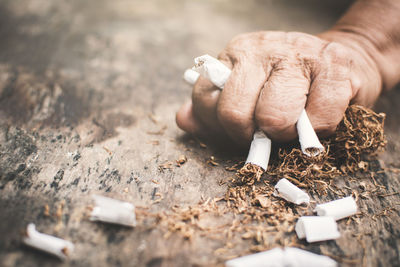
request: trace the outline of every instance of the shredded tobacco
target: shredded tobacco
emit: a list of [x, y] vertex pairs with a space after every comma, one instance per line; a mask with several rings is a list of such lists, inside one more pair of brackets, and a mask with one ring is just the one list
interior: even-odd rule
[[260, 181], [262, 174], [263, 176], [264, 171], [261, 167], [251, 163], [246, 163], [239, 171], [238, 169], [237, 175], [239, 179], [238, 182], [245, 184], [251, 185], [255, 183], [256, 181]]
[[[214, 251], [220, 261], [254, 252], [261, 251], [280, 245], [301, 247], [294, 233], [295, 222], [297, 218], [307, 213], [307, 207], [296, 206], [272, 195], [276, 180], [285, 177], [299, 187], [314, 191], [319, 194], [329, 190], [334, 194], [341, 197], [345, 195], [344, 191], [331, 183], [333, 178], [367, 170], [369, 157], [384, 149], [386, 142], [383, 130], [385, 115], [375, 113], [367, 108], [353, 105], [348, 108], [342, 121], [339, 125], [334, 136], [322, 141], [326, 151], [312, 158], [304, 155], [298, 147], [280, 148], [277, 157], [271, 159], [271, 163], [266, 173], [257, 165], [247, 164], [238, 169], [244, 163], [240, 162], [224, 169], [231, 171], [236, 171], [237, 178], [227, 183], [228, 187], [224, 197], [204, 200], [195, 205], [187, 207], [174, 206], [171, 210], [149, 215], [156, 218], [155, 224], [165, 230], [165, 239], [176, 232], [181, 234], [185, 239], [192, 240], [199, 237], [222, 241], [223, 246]], [[376, 188], [367, 188], [364, 184], [360, 184], [361, 193], [360, 198], [365, 193], [384, 196], [385, 192], [379, 188], [371, 171], [371, 178]], [[235, 245], [242, 242], [247, 239], [250, 243], [247, 251], [235, 249]], [[206, 163], [213, 165], [218, 165], [212, 156]], [[382, 214], [390, 213], [392, 210], [384, 210]], [[360, 195], [353, 191], [356, 198]], [[375, 213], [375, 218], [382, 215]], [[166, 169], [165, 165], [159, 168]]]
[[[300, 148], [279, 148], [278, 157], [271, 159], [271, 163], [266, 174], [276, 177], [284, 177], [289, 178], [292, 182], [301, 187], [326, 190], [327, 183], [319, 183], [315, 180], [328, 180], [340, 175], [346, 175], [360, 171], [366, 171], [369, 164], [361, 159], [367, 157], [371, 157], [383, 150], [387, 142], [384, 133], [384, 124], [385, 114], [382, 113], [378, 114], [367, 108], [356, 105], [352, 105], [346, 111], [344, 118], [338, 126], [334, 135], [328, 139], [321, 141], [326, 150], [317, 156], [309, 157], [303, 154]], [[261, 177], [260, 173], [252, 168], [246, 165], [237, 172], [238, 179], [236, 180], [240, 182], [252, 183], [252, 180], [259, 181]]]

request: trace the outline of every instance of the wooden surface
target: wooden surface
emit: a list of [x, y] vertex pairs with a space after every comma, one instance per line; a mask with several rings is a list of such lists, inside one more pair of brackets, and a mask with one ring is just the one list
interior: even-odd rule
[[[86, 209], [91, 202], [90, 195], [94, 193], [115, 197], [155, 211], [166, 211], [175, 205], [193, 205], [202, 198], [217, 197], [225, 194], [226, 186], [221, 183], [233, 176], [223, 168], [228, 165], [212, 166], [205, 162], [213, 155], [220, 164], [239, 155], [228, 149], [209, 145], [206, 149], [177, 129], [174, 121], [175, 111], [190, 95], [190, 89], [181, 79], [183, 71], [191, 65], [193, 57], [206, 53], [216, 55], [232, 37], [239, 33], [260, 30], [292, 30], [316, 33], [329, 27], [346, 7], [346, 1], [203, 1], [154, 1], [94, 0], [88, 1], [2, 0], [0, 7], [0, 266], [45, 266], [66, 265], [89, 266], [205, 266], [220, 262], [214, 252], [224, 244], [205, 238], [188, 242], [176, 234], [164, 240], [162, 230], [142, 222], [134, 230], [89, 222]], [[362, 214], [352, 221], [342, 221], [338, 224], [343, 236], [337, 240], [309, 245], [303, 242], [303, 247], [313, 252], [336, 256], [343, 266], [400, 266], [399, 190], [400, 144], [400, 90], [395, 90], [380, 99], [375, 110], [387, 112], [386, 132], [389, 140], [387, 152], [371, 164], [371, 170], [376, 172], [374, 179], [390, 195], [380, 196], [366, 192], [373, 184], [370, 173], [338, 178], [337, 184], [361, 195], [358, 204]], [[39, 230], [71, 240], [77, 248], [70, 261], [64, 263], [22, 245], [20, 233], [29, 222], [34, 222]], [[183, 166], [161, 171], [158, 166], [168, 161], [174, 162], [182, 153], [189, 159]], [[329, 200], [333, 196], [313, 197], [317, 200]], [[248, 243], [235, 243], [239, 249]]]

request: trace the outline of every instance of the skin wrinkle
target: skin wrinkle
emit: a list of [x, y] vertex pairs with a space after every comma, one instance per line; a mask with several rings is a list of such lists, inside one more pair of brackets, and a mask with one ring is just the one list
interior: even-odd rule
[[209, 81], [201, 77], [200, 77], [197, 83], [195, 84], [192, 95], [193, 107], [193, 113], [197, 119], [201, 124], [207, 128], [204, 132], [208, 131], [211, 133], [218, 133], [220, 134], [224, 132], [224, 130], [219, 124], [216, 114], [216, 104], [219, 98], [220, 90], [216, 87]]
[[322, 63], [320, 68], [310, 87], [310, 95], [308, 98], [306, 105], [306, 110], [309, 116], [311, 123], [316, 131], [323, 135], [327, 135], [332, 134], [335, 130], [336, 126], [341, 120], [348, 105], [350, 98], [353, 93], [350, 84], [348, 57], [346, 55], [345, 48], [339, 44], [332, 42], [326, 42], [322, 48], [319, 54]]
[[[233, 68], [231, 76], [233, 78], [228, 80], [217, 104], [217, 116], [220, 122], [232, 139], [237, 140], [245, 140], [246, 143], [250, 141], [255, 128], [254, 121], [254, 115], [255, 101], [258, 97], [260, 89], [265, 79], [265, 74], [261, 65], [253, 61], [251, 56], [245, 57], [240, 53], [239, 59]], [[250, 70], [243, 75], [237, 75], [237, 73], [243, 73], [243, 69]]]
[[[254, 70], [246, 66], [239, 71], [233, 73], [230, 79], [236, 79], [236, 88], [225, 94], [225, 101], [231, 101], [241, 108], [250, 107], [245, 114], [232, 112], [226, 122], [223, 114], [219, 115], [220, 123], [225, 125], [225, 133], [229, 133], [236, 141], [240, 141], [245, 131], [249, 131], [249, 127], [244, 127], [250, 118], [254, 121], [251, 125], [264, 125], [263, 131], [275, 141], [287, 141], [297, 136], [294, 125], [303, 107], [305, 106], [311, 122], [319, 135], [332, 132], [343, 116], [345, 110], [350, 102], [367, 106], [372, 105], [383, 88], [388, 89], [400, 81], [400, 31], [398, 26], [400, 22], [400, 0], [361, 0], [356, 2], [332, 29], [316, 36], [298, 32], [259, 32], [242, 34], [234, 38], [220, 55], [233, 66], [249, 61], [260, 66], [264, 76], [253, 74]], [[205, 114], [215, 113], [215, 104], [210, 104]], [[248, 83], [247, 78], [257, 79], [257, 75], [260, 76], [256, 82]], [[238, 129], [237, 124], [242, 124], [243, 130]], [[250, 92], [246, 86], [253, 86]], [[230, 127], [229, 120], [234, 122]], [[245, 97], [249, 93], [253, 97]]]
[[[303, 107], [297, 105], [298, 101], [305, 103], [306, 94], [308, 91], [309, 80], [304, 75], [302, 64], [296, 59], [291, 59], [279, 57], [274, 57], [270, 64], [271, 64], [272, 68], [269, 78], [264, 87], [258, 101], [256, 108], [256, 113], [255, 117], [257, 123], [261, 129], [267, 132], [272, 138], [279, 132], [284, 132], [285, 134], [294, 138], [297, 134], [295, 130], [295, 124], [300, 113]], [[293, 93], [298, 90], [303, 82], [303, 101], [292, 97]], [[273, 88], [285, 88], [285, 90], [280, 92]], [[293, 111], [293, 106], [296, 110], [296, 105], [298, 110]]]

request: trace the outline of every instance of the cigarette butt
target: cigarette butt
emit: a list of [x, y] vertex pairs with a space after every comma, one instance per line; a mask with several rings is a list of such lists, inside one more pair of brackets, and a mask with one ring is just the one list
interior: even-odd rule
[[212, 56], [206, 54], [206, 55], [201, 56], [194, 59], [195, 65], [192, 69], [197, 72], [204, 77], [208, 79], [216, 86], [222, 90], [232, 71], [220, 61]]
[[250, 255], [248, 255], [227, 261], [225, 264], [226, 267], [259, 267], [263, 266], [268, 267], [276, 266], [276, 267], [280, 266], [284, 266], [284, 259], [283, 250], [280, 248], [275, 248], [270, 250]]
[[323, 216], [304, 216], [299, 218], [296, 224], [295, 229], [297, 235], [300, 240], [306, 238], [307, 242], [312, 243], [310, 242], [315, 242], [329, 240], [339, 238], [340, 234], [337, 227], [337, 224], [333, 217]]
[[256, 131], [253, 137], [250, 148], [248, 156], [246, 160], [245, 164], [250, 163], [254, 164], [260, 167], [265, 171], [267, 169], [269, 161], [271, 150], [271, 140], [261, 131]]
[[348, 217], [357, 213], [357, 206], [356, 202], [352, 196], [351, 196], [340, 199], [332, 201], [327, 203], [317, 205], [314, 211], [320, 216], [330, 216], [334, 218], [335, 220], [339, 220]]
[[310, 200], [310, 199], [309, 195], [302, 190], [300, 189], [290, 182], [285, 178], [284, 178], [280, 180], [279, 180], [277, 184], [275, 186], [275, 190], [273, 194], [274, 196], [278, 196], [283, 198], [288, 201], [296, 204], [299, 205], [303, 203], [309, 204]]
[[26, 235], [23, 239], [23, 242], [27, 245], [32, 247], [46, 252], [56, 256], [63, 260], [65, 260], [74, 249], [74, 245], [69, 241], [56, 237], [42, 233], [37, 231], [34, 224], [30, 223], [27, 227]]
[[199, 73], [194, 70], [190, 69], [187, 69], [184, 73], [183, 78], [186, 82], [192, 85], [194, 85], [198, 79], [200, 75]]
[[90, 220], [93, 221], [100, 221], [108, 223], [118, 224], [132, 227], [136, 226], [135, 207], [130, 203], [124, 202], [117, 200], [97, 195], [92, 195], [95, 202], [95, 206], [92, 210]]
[[304, 108], [296, 124], [299, 137], [299, 140], [302, 152], [309, 157], [318, 155], [324, 151], [324, 148], [320, 142], [312, 126], [307, 114]]

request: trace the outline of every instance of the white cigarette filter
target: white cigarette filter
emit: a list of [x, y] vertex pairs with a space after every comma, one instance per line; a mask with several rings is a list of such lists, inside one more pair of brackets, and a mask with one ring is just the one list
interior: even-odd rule
[[254, 254], [241, 257], [227, 261], [225, 264], [226, 267], [336, 267], [337, 263], [333, 260], [327, 256], [319, 255], [297, 248], [288, 247], [283, 249], [279, 248], [275, 248], [271, 250]]
[[297, 125], [297, 129], [299, 137], [299, 140], [302, 152], [306, 155], [310, 157], [319, 155], [320, 153], [324, 151], [324, 148], [320, 142], [312, 126], [307, 114], [305, 110], [303, 109], [299, 118], [296, 125]]
[[222, 90], [232, 71], [220, 61], [212, 56], [206, 54], [206, 55], [201, 56], [194, 59], [195, 66], [192, 69], [197, 72], [204, 77], [208, 79], [216, 86]]
[[270, 250], [250, 255], [248, 255], [227, 261], [225, 264], [226, 267], [277, 267], [284, 266], [284, 259], [283, 250], [280, 248], [275, 248]]
[[279, 180], [277, 184], [275, 185], [275, 189], [273, 195], [279, 197], [281, 197], [288, 201], [296, 204], [299, 205], [303, 203], [308, 204], [310, 200], [310, 198], [308, 194], [290, 182], [285, 178]]
[[261, 131], [259, 130], [254, 133], [253, 140], [252, 140], [248, 156], [246, 160], [246, 163], [251, 163], [256, 165], [260, 167], [265, 171], [267, 169], [269, 161], [271, 150], [271, 140]]
[[96, 206], [92, 209], [90, 220], [93, 221], [100, 221], [108, 223], [118, 224], [132, 227], [136, 226], [135, 207], [130, 203], [124, 202], [106, 197], [101, 196], [97, 195], [92, 195]]
[[184, 73], [183, 78], [186, 82], [192, 85], [194, 85], [198, 79], [200, 75], [199, 73], [191, 69], [187, 69]]
[[296, 224], [295, 229], [297, 235], [299, 239], [306, 239], [309, 243], [328, 240], [335, 239], [340, 237], [340, 233], [338, 230], [337, 224], [333, 217], [323, 216], [304, 216], [299, 218]]
[[297, 248], [288, 247], [284, 249], [285, 261], [285, 266], [296, 267], [337, 267], [338, 263], [329, 257], [322, 255], [315, 254], [308, 251]]
[[27, 245], [32, 247], [46, 252], [56, 256], [63, 260], [64, 260], [72, 253], [74, 249], [74, 245], [69, 241], [49, 235], [41, 233], [37, 231], [34, 224], [30, 223], [27, 227], [26, 236], [23, 238], [23, 242]]
[[349, 196], [341, 199], [332, 201], [327, 203], [317, 205], [314, 211], [320, 216], [330, 216], [334, 218], [335, 220], [339, 220], [343, 218], [348, 217], [357, 213], [357, 206], [356, 202], [353, 197]]

